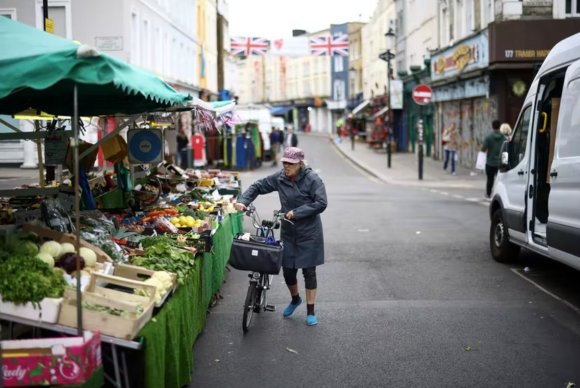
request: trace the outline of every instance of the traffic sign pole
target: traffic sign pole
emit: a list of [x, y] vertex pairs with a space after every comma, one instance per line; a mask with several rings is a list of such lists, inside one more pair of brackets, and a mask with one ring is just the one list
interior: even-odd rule
[[423, 181], [423, 163], [424, 127], [423, 106], [427, 105], [431, 102], [433, 94], [431, 87], [425, 84], [421, 84], [414, 87], [412, 93], [412, 97], [415, 103], [419, 105], [420, 111], [419, 119], [416, 126], [418, 138], [418, 179]]

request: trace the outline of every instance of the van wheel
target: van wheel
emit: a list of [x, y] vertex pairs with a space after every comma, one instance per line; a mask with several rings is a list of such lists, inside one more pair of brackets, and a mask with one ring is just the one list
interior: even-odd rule
[[490, 230], [490, 250], [493, 258], [498, 262], [504, 263], [512, 261], [516, 259], [519, 253], [520, 247], [510, 242], [507, 227], [503, 219], [503, 214], [501, 209], [497, 209], [493, 214]]

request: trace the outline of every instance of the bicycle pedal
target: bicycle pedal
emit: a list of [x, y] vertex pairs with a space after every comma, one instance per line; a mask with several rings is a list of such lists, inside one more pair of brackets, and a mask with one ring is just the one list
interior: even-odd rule
[[274, 312], [276, 309], [274, 305], [266, 305], [264, 308], [265, 312], [266, 311]]

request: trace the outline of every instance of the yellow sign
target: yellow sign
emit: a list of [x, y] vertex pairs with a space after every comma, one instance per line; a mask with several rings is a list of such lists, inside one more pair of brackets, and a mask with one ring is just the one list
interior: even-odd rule
[[474, 59], [471, 46], [461, 45], [455, 51], [452, 56], [455, 63], [455, 67], [460, 71], [462, 70]]
[[49, 18], [45, 18], [45, 31], [53, 34], [54, 32], [54, 22], [53, 20]]

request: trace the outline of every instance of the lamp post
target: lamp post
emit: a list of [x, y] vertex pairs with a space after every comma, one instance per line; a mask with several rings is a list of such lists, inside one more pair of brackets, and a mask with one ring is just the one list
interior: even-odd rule
[[389, 118], [387, 126], [386, 146], [387, 158], [387, 167], [391, 169], [391, 151], [392, 127], [390, 99], [391, 95], [391, 77], [392, 75], [391, 60], [395, 58], [395, 54], [391, 51], [390, 47], [393, 45], [391, 44], [396, 36], [392, 28], [390, 26], [385, 35], [387, 42], [387, 46], [386, 51], [380, 54], [379, 58], [387, 62], [387, 113]]
[[[349, 70], [349, 99], [353, 104], [355, 94], [353, 89], [355, 89], [356, 79], [356, 69], [352, 66]], [[350, 117], [350, 123], [349, 128], [350, 130], [351, 148], [354, 152], [355, 146], [355, 136], [353, 124], [354, 118], [352, 112], [348, 116], [347, 118], [345, 114], [345, 120], [348, 120]], [[350, 82], [355, 77], [355, 83]]]

